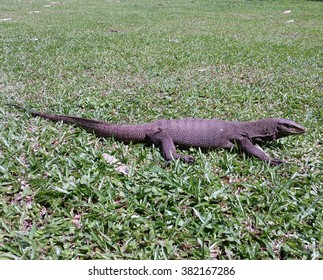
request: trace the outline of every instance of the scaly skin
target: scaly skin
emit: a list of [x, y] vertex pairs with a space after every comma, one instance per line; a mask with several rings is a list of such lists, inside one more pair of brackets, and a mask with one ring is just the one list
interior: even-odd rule
[[275, 140], [283, 137], [305, 133], [305, 128], [299, 124], [287, 119], [275, 118], [267, 118], [249, 122], [229, 121], [214, 119], [203, 119], [189, 118], [185, 119], [159, 120], [150, 123], [130, 125], [110, 124], [106, 122], [71, 116], [47, 114], [39, 112], [29, 111], [18, 105], [12, 104], [7, 104], [29, 112], [32, 116], [39, 117], [53, 121], [61, 121], [68, 124], [73, 124], [92, 132], [99, 137], [114, 137], [114, 139], [128, 143], [131, 142], [146, 142], [158, 146], [160, 149], [164, 158], [168, 161], [179, 158], [189, 163], [194, 163], [193, 156], [177, 154], [175, 144], [184, 147], [199, 147], [203, 149], [217, 148], [232, 149], [236, 143], [241, 150], [264, 161], [268, 162], [272, 165], [277, 165], [284, 162], [275, 158], [271, 158], [256, 145]]

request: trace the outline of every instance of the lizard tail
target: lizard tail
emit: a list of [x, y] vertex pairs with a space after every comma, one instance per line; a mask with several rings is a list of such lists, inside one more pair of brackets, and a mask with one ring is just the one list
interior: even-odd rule
[[30, 114], [35, 117], [39, 117], [53, 121], [57, 122], [61, 121], [68, 124], [75, 124], [80, 126], [84, 128], [93, 128], [93, 124], [94, 125], [104, 124], [104, 122], [88, 119], [84, 118], [76, 117], [61, 115], [54, 115], [30, 110], [23, 107], [19, 105], [10, 103], [5, 104], [8, 106], [14, 107], [25, 112]]
[[18, 108], [18, 109], [30, 114], [32, 113], [32, 111], [25, 108], [19, 105], [11, 103], [8, 103], [4, 105], [13, 107]]
[[83, 120], [82, 118], [65, 116], [61, 115], [55, 115], [47, 114], [30, 110], [20, 105], [11, 103], [4, 104], [8, 106], [14, 107], [29, 114], [30, 114], [35, 117], [40, 117], [54, 121], [62, 121], [66, 123], [73, 123], [71, 124], [77, 123], [78, 118]]
[[63, 115], [49, 114], [29, 110], [19, 105], [13, 104], [6, 104], [9, 106], [15, 107], [28, 113], [35, 117], [39, 117], [56, 122], [62, 122], [68, 124], [73, 124], [86, 130], [92, 132], [98, 136], [103, 137], [113, 137], [117, 140], [128, 142], [132, 141], [134, 142], [143, 141], [146, 135], [145, 132], [145, 125], [124, 125], [112, 124], [102, 121], [94, 120], [85, 118], [70, 116]]

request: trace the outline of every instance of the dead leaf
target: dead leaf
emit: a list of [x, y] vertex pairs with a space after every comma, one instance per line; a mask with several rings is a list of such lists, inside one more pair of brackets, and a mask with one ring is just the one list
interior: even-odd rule
[[115, 170], [122, 174], [129, 175], [129, 170], [128, 166], [125, 165], [121, 163], [113, 156], [106, 153], [103, 153], [102, 155], [104, 159], [105, 160], [109, 163], [114, 166]]
[[9, 18], [2, 18], [4, 19], [0, 19], [0, 23], [2, 20], [3, 22], [7, 21], [11, 21], [13, 19]]
[[77, 228], [81, 228], [82, 227], [81, 220], [81, 215], [79, 214], [75, 214], [77, 215], [74, 215], [73, 219], [73, 223]]

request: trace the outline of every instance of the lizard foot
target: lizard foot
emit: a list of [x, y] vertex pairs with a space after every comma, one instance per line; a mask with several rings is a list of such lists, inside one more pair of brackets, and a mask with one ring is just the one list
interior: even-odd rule
[[195, 162], [195, 158], [193, 156], [187, 155], [182, 155], [181, 158], [184, 162], [189, 163], [194, 163]]
[[273, 166], [277, 166], [285, 163], [285, 162], [281, 160], [276, 158], [273, 158], [269, 160], [269, 164]]
[[176, 154], [175, 156], [173, 155], [171, 159], [166, 159], [167, 163], [168, 164], [174, 160], [179, 159], [185, 162], [185, 163], [189, 163], [191, 164], [195, 162], [195, 158], [193, 156], [187, 155], [182, 155]]

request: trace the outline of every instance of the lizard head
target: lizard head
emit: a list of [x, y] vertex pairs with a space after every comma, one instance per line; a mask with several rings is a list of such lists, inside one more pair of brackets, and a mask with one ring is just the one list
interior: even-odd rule
[[277, 121], [277, 131], [276, 138], [279, 138], [291, 135], [296, 135], [305, 133], [305, 128], [299, 124], [293, 121], [286, 119], [276, 119]]

